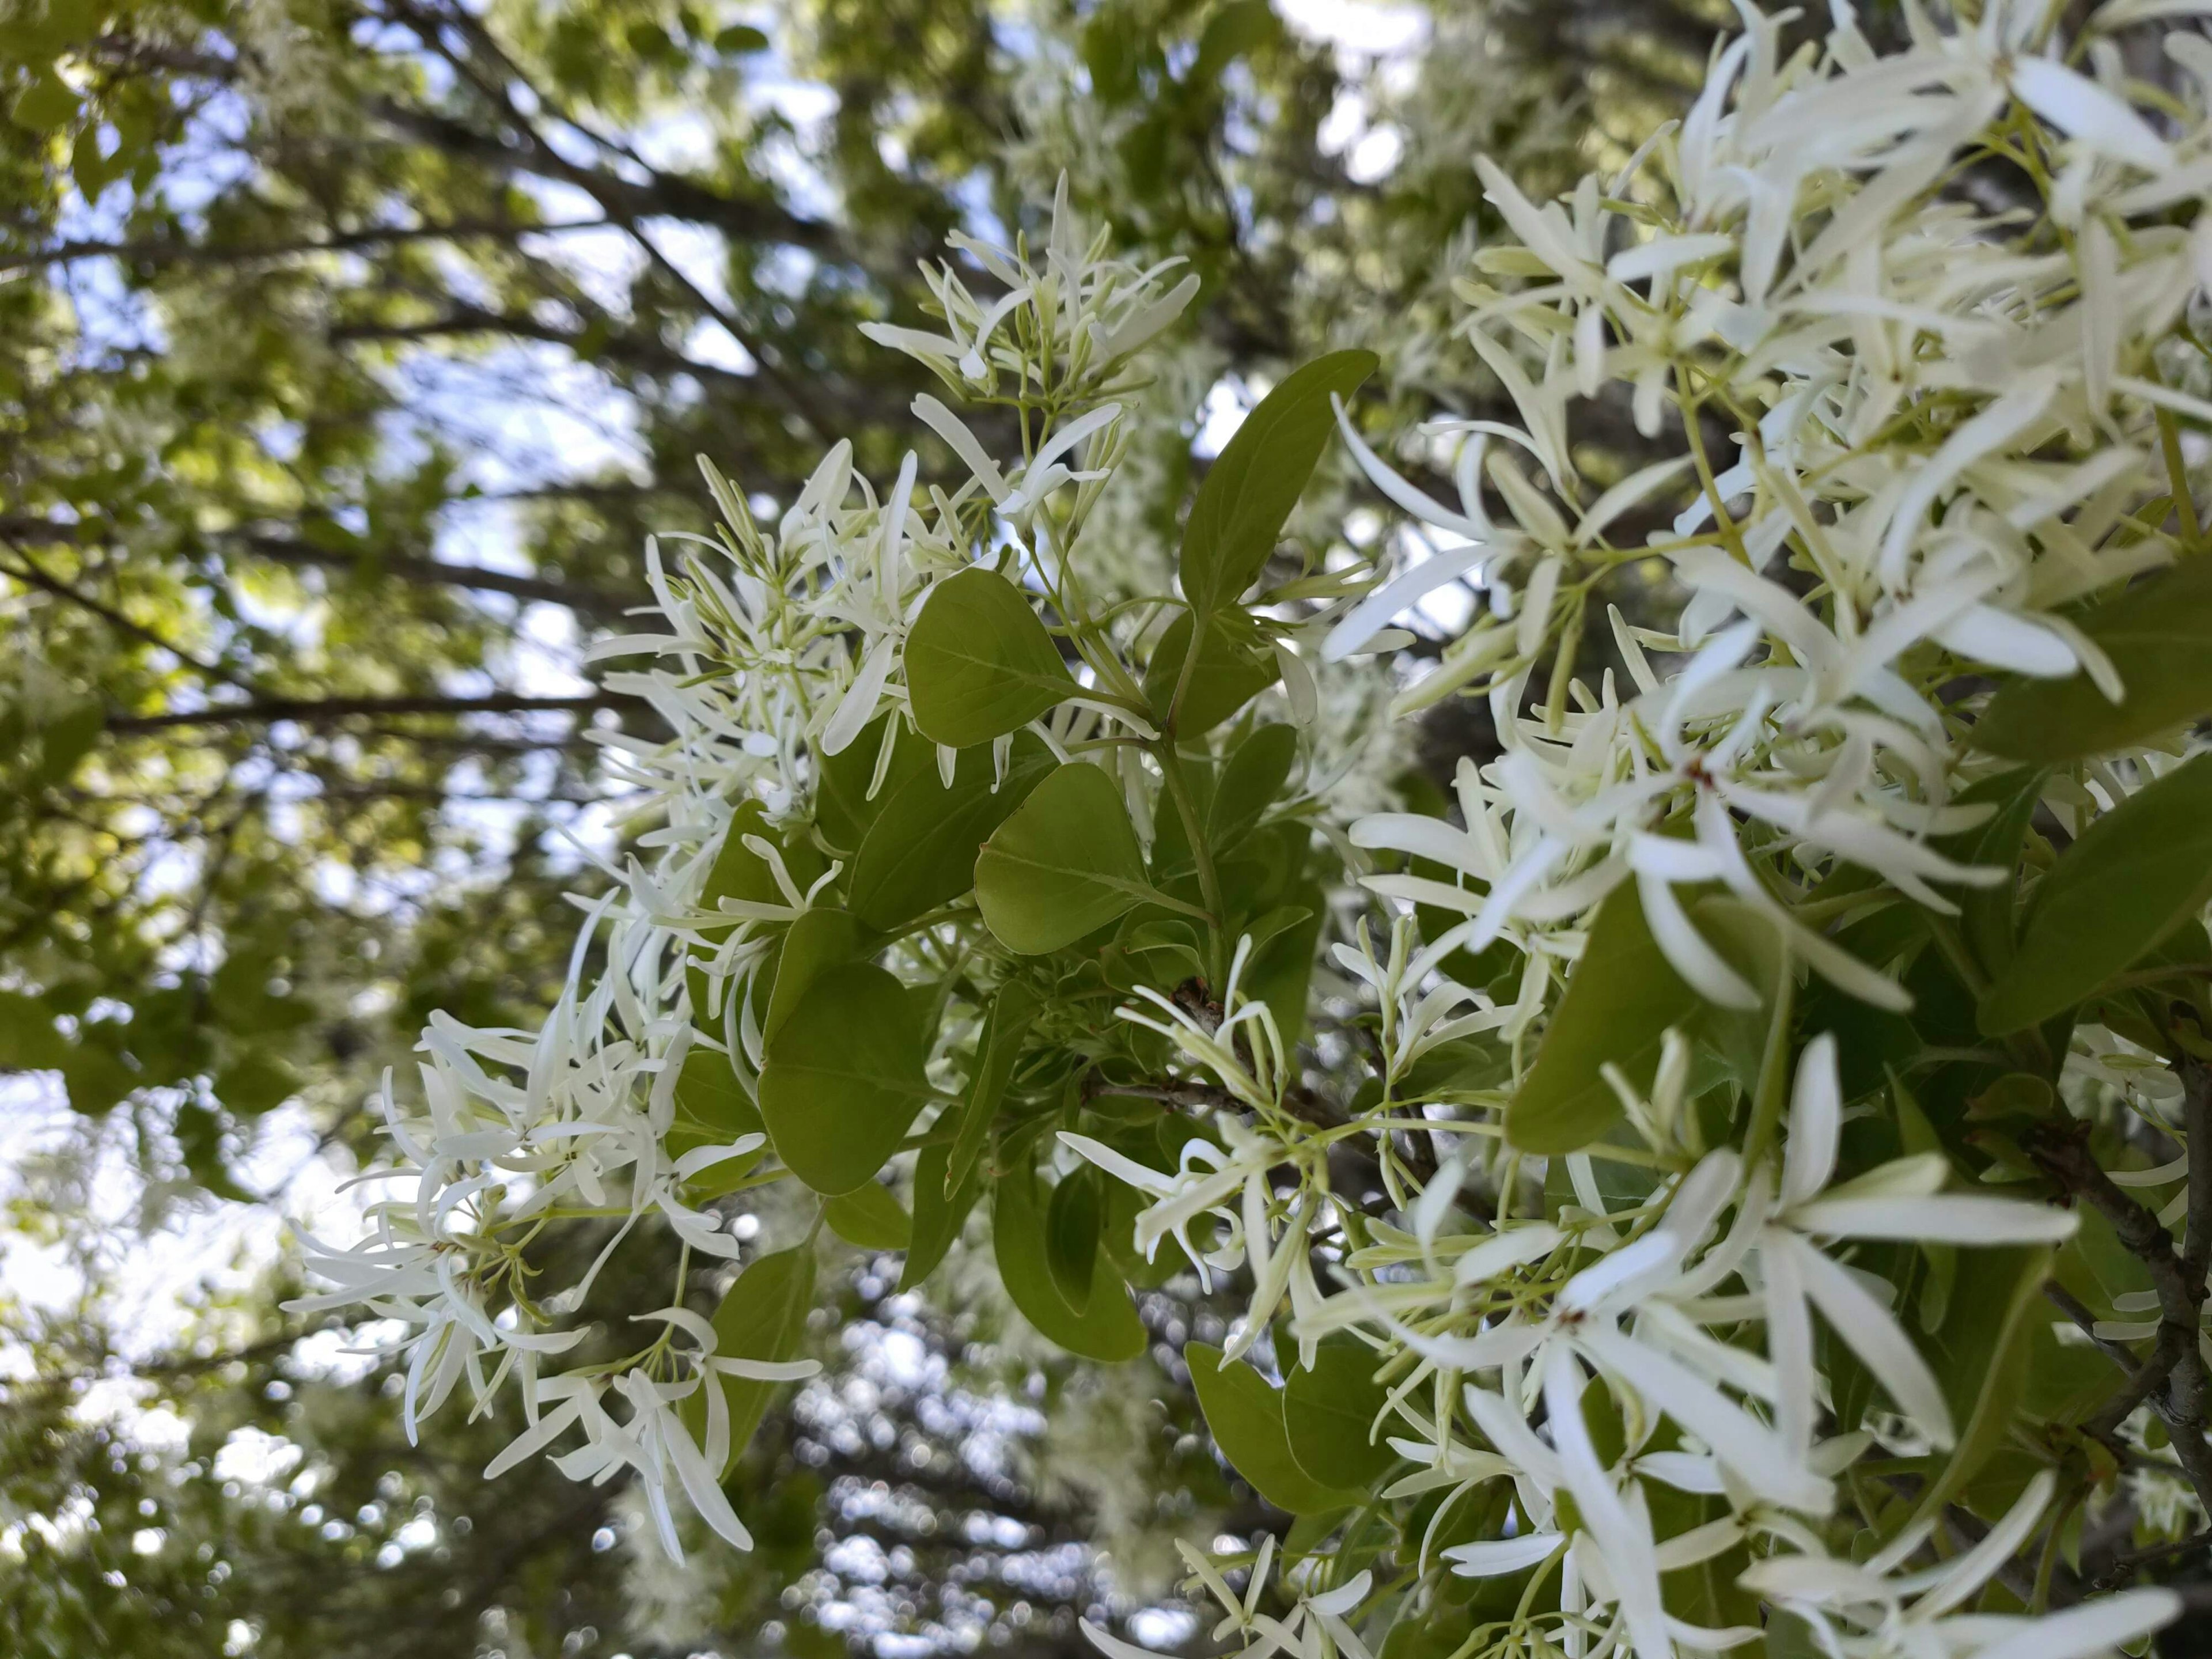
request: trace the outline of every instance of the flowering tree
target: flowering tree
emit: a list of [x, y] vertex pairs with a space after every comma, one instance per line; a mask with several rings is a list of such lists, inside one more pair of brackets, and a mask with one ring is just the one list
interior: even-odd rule
[[[409, 1418], [513, 1391], [530, 1425], [494, 1468], [546, 1453], [574, 1479], [639, 1480], [666, 1550], [750, 1541], [720, 1477], [803, 1354], [817, 1230], [905, 1255], [904, 1283], [924, 1283], [982, 1211], [1004, 1294], [1047, 1340], [1102, 1366], [1146, 1352], [1137, 1294], [1184, 1273], [1238, 1298], [1226, 1345], [1180, 1348], [1223, 1457], [1292, 1525], [1252, 1556], [1188, 1560], [1246, 1654], [1666, 1656], [1766, 1642], [1769, 1652], [2069, 1659], [2142, 1642], [2180, 1611], [2171, 1589], [2121, 1587], [2191, 1538], [2212, 1496], [2203, 1314], [2212, 1245], [2212, 768], [2190, 735], [2212, 706], [2212, 566], [2187, 474], [2212, 411], [2197, 326], [2211, 266], [2212, 46], [2185, 25], [2198, 0], [2112, 0], [2066, 38], [2039, 0], [1990, 0], [1877, 53], [1839, 0], [1825, 40], [1785, 55], [1778, 21], [1747, 7], [1687, 117], [1555, 203], [1477, 163], [1515, 240], [1474, 254], [1460, 330], [1521, 417], [1431, 422], [1389, 465], [1361, 434], [1367, 352], [1326, 355], [1276, 384], [1204, 474], [1170, 574], [1127, 555], [1123, 478], [1148, 356], [1198, 284], [1116, 258], [1060, 202], [1042, 246], [953, 240], [960, 259], [927, 272], [935, 319], [866, 329], [942, 383], [912, 405], [957, 464], [871, 481], [838, 444], [773, 528], [710, 466], [722, 533], [653, 548], [653, 619], [599, 651], [678, 735], [612, 756], [653, 805], [641, 848], [587, 910], [559, 1007], [537, 1032], [431, 1023], [417, 1084], [384, 1093], [402, 1184], [359, 1244], [313, 1252], [336, 1307], [404, 1323]], [[1334, 441], [1415, 526], [1402, 567], [1283, 547], [1300, 491]], [[1486, 703], [1500, 750], [1426, 813], [1369, 786], [1394, 723], [1454, 697]], [[573, 1317], [599, 1267], [644, 1229], [681, 1240], [675, 1283], [614, 1348]], [[1610, 477], [1574, 441], [1577, 419], [1618, 400], [1660, 459]], [[1395, 620], [1454, 583], [1481, 605], [1440, 655], [1416, 664]], [[2118, 1512], [2139, 1547], [2094, 1584], [2078, 1574], [2085, 1524]], [[544, 1240], [613, 1221], [580, 1279], [545, 1283]], [[757, 1243], [734, 1235], [724, 1200], [773, 1187], [789, 1194]]]

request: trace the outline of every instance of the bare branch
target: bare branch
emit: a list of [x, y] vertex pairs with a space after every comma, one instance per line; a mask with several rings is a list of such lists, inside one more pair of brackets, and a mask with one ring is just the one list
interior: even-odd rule
[[501, 694], [471, 698], [434, 696], [310, 699], [269, 699], [149, 715], [112, 717], [106, 726], [111, 733], [131, 734], [194, 726], [269, 724], [282, 721], [316, 724], [361, 716], [416, 715], [455, 717], [474, 714], [516, 714], [537, 713], [584, 713], [629, 702], [612, 693], [602, 691], [570, 697], [547, 697]]

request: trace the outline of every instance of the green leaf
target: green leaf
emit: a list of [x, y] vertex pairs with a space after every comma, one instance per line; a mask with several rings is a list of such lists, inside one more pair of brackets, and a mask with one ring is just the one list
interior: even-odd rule
[[762, 1115], [778, 1156], [806, 1186], [826, 1197], [849, 1193], [873, 1176], [894, 1152], [931, 1092], [924, 1072], [924, 1050], [911, 1003], [901, 981], [872, 963], [851, 963], [833, 969], [817, 979], [769, 1044], [758, 1098]]
[[1060, 1180], [1047, 1208], [1045, 1231], [1046, 1257], [1053, 1284], [1070, 1309], [1080, 1315], [1090, 1304], [1100, 1251], [1102, 1210], [1099, 1179], [1094, 1169], [1087, 1165]]
[[848, 1193], [824, 1200], [823, 1218], [836, 1236], [861, 1249], [878, 1250], [905, 1250], [913, 1238], [913, 1220], [887, 1188], [872, 1179]]
[[[1176, 733], [1194, 738], [1220, 724], [1280, 677], [1276, 656], [1249, 614], [1231, 608], [1210, 615], [1198, 658], [1173, 723]], [[1156, 646], [1146, 672], [1143, 690], [1158, 720], [1165, 723], [1178, 686], [1194, 628], [1191, 612], [1185, 611], [1170, 624]]]
[[1705, 1007], [1701, 999], [1674, 971], [1650, 933], [1634, 883], [1623, 883], [1601, 903], [1562, 999], [1542, 1036], [1534, 1064], [1506, 1110], [1506, 1128], [1510, 1143], [1525, 1152], [1557, 1156], [1578, 1150], [1600, 1138], [1620, 1117], [1619, 1102], [1600, 1073], [1606, 1063], [1616, 1064], [1632, 1082], [1647, 1082], [1656, 1066], [1666, 1029], [1687, 1025]]
[[[816, 779], [815, 823], [822, 836], [836, 848], [856, 850], [884, 807], [909, 780], [920, 774], [935, 772], [936, 748], [908, 729], [904, 720], [888, 712], [876, 716], [847, 747], [834, 755], [814, 751]], [[883, 753], [887, 732], [890, 733], [891, 751], [886, 761]], [[884, 768], [880, 781], [876, 778], [879, 762]]]
[[1983, 780], [1954, 798], [1954, 805], [1994, 805], [1994, 815], [1973, 830], [1945, 840], [1938, 848], [1945, 855], [1967, 865], [1994, 866], [2008, 872], [2006, 880], [1994, 886], [1962, 888], [1958, 893], [1960, 933], [1986, 974], [2001, 974], [2011, 959], [2014, 947], [2014, 919], [2021, 848], [2046, 775], [2040, 768], [2016, 768]]
[[1946, 1318], [1932, 1340], [1933, 1366], [1959, 1430], [1958, 1443], [1941, 1476], [1924, 1488], [1915, 1519], [1936, 1515], [2004, 1444], [2027, 1391], [2033, 1323], [2045, 1313], [2040, 1291], [2049, 1276], [2054, 1253], [2048, 1246], [2016, 1246], [1962, 1250]]
[[1321, 1486], [1364, 1491], [1379, 1480], [1396, 1459], [1389, 1445], [1370, 1437], [1387, 1401], [1388, 1390], [1374, 1379], [1377, 1358], [1362, 1345], [1326, 1343], [1316, 1351], [1313, 1367], [1293, 1370], [1285, 1378], [1281, 1406], [1289, 1448], [1298, 1467]]
[[1018, 1310], [1044, 1336], [1071, 1353], [1109, 1364], [1134, 1358], [1145, 1351], [1147, 1335], [1130, 1299], [1109, 1266], [1102, 1272], [1093, 1267], [1099, 1281], [1086, 1309], [1072, 1309], [1057, 1287], [1047, 1261], [1044, 1203], [1035, 1171], [1024, 1166], [1007, 1172], [996, 1182], [994, 1191], [994, 1254], [1002, 1284]]
[[81, 1114], [97, 1116], [111, 1109], [134, 1090], [136, 1079], [131, 1069], [119, 1056], [95, 1042], [82, 1042], [68, 1049], [59, 1064], [71, 1109]]
[[985, 743], [1026, 725], [1079, 690], [1054, 642], [1021, 590], [990, 568], [975, 565], [941, 581], [933, 589], [908, 636], [903, 659], [915, 726], [924, 737], [937, 744], [960, 749]]
[[948, 1182], [951, 1148], [942, 1141], [924, 1146], [917, 1155], [914, 1178], [912, 1238], [897, 1288], [902, 1294], [918, 1287], [945, 1259], [979, 1196], [981, 1182], [973, 1164], [958, 1182]]
[[714, 51], [722, 56], [740, 56], [766, 51], [770, 44], [768, 35], [756, 26], [737, 24], [724, 27], [714, 35], [713, 43]]
[[1297, 757], [1297, 733], [1293, 726], [1273, 724], [1260, 727], [1242, 743], [1224, 768], [1206, 816], [1206, 839], [1217, 857], [1231, 851], [1256, 824], [1266, 810], [1281, 795]]
[[850, 913], [829, 907], [817, 907], [803, 913], [791, 923], [777, 955], [775, 975], [762, 1027], [763, 1040], [771, 1042], [811, 987], [830, 970], [860, 957], [863, 935], [860, 922]]
[[967, 891], [975, 884], [978, 850], [1056, 764], [1049, 749], [1033, 734], [1018, 733], [1011, 748], [1006, 780], [998, 785], [989, 744], [963, 750], [957, 758], [952, 787], [946, 789], [933, 762], [881, 796], [852, 868], [851, 908], [871, 927], [887, 932]]
[[1213, 14], [1200, 38], [1198, 55], [1188, 75], [1187, 84], [1211, 89], [1232, 60], [1280, 38], [1281, 27], [1267, 0], [1229, 0]]
[[1111, 922], [1153, 893], [1146, 882], [1142, 854], [1118, 787], [1104, 770], [1085, 763], [1061, 766], [1045, 778], [985, 844], [975, 866], [977, 901], [991, 933], [1011, 951], [1031, 955], [1054, 951]]
[[722, 897], [759, 905], [787, 906], [789, 902], [767, 859], [746, 843], [748, 836], [776, 846], [793, 881], [804, 890], [825, 868], [819, 854], [793, 832], [779, 836], [769, 823], [765, 806], [757, 799], [749, 799], [737, 805], [702, 891], [700, 908], [712, 911]]
[[1310, 983], [1327, 909], [1326, 896], [1318, 886], [1310, 884], [1291, 893], [1299, 902], [1267, 912], [1248, 929], [1256, 939], [1247, 980], [1248, 995], [1267, 1004], [1286, 1045], [1300, 1042], [1307, 1023]]
[[1034, 990], [1019, 981], [1003, 983], [994, 998], [978, 1045], [968, 1091], [960, 1107], [957, 1129], [941, 1177], [947, 1194], [968, 1179], [975, 1170], [994, 1116], [1019, 1058], [1023, 1041], [1042, 1006]]
[[1351, 349], [1322, 356], [1288, 374], [1247, 416], [1205, 477], [1185, 528], [1178, 569], [1184, 594], [1196, 611], [1210, 612], [1234, 603], [1253, 582], [1273, 552], [1285, 523], [1334, 428], [1331, 396], [1350, 397], [1378, 365], [1374, 353]]
[[2160, 736], [2212, 710], [2212, 557], [2187, 557], [2081, 618], [2081, 630], [2107, 653], [2123, 679], [2125, 698], [2114, 705], [2082, 672], [2063, 679], [2017, 679], [2002, 683], [1970, 736], [1985, 751], [2023, 762], [2051, 763], [2084, 758]]
[[212, 1079], [215, 1096], [234, 1115], [243, 1117], [258, 1116], [278, 1106], [299, 1088], [298, 1074], [282, 1060], [259, 1050], [251, 1050], [234, 1060]]
[[27, 1071], [61, 1067], [71, 1049], [69, 1042], [55, 1026], [52, 1012], [38, 1000], [18, 991], [0, 990], [0, 1071]]
[[1982, 1000], [1976, 1018], [1983, 1033], [1996, 1036], [2034, 1025], [2079, 1003], [2196, 915], [2212, 895], [2212, 756], [2201, 756], [2163, 776], [2090, 824], [2038, 887], [2016, 953]]
[[[813, 1302], [816, 1266], [811, 1248], [802, 1247], [761, 1257], [741, 1273], [717, 1310], [713, 1322], [720, 1356], [768, 1362], [787, 1362], [799, 1357]], [[730, 1445], [723, 1472], [726, 1475], [756, 1432], [779, 1383], [720, 1375], [717, 1378], [729, 1407]], [[702, 1391], [682, 1401], [678, 1410], [696, 1441], [705, 1441], [707, 1414]]]
[[76, 117], [80, 100], [77, 94], [52, 67], [46, 68], [18, 98], [13, 109], [15, 123], [33, 131], [46, 131], [64, 125]]
[[[727, 1145], [748, 1134], [765, 1132], [760, 1115], [726, 1054], [696, 1045], [688, 1052], [674, 1091], [675, 1119], [663, 1142], [665, 1152], [672, 1160], [701, 1146]], [[687, 1194], [699, 1200], [723, 1195], [737, 1188], [762, 1159], [765, 1152], [757, 1150], [711, 1165], [684, 1183]]]
[[1285, 1424], [1282, 1395], [1248, 1364], [1223, 1362], [1220, 1348], [1196, 1343], [1188, 1345], [1183, 1353], [1208, 1429], [1224, 1458], [1270, 1504], [1293, 1515], [1313, 1515], [1346, 1507], [1358, 1501], [1358, 1493], [1334, 1489], [1314, 1479], [1296, 1462]]

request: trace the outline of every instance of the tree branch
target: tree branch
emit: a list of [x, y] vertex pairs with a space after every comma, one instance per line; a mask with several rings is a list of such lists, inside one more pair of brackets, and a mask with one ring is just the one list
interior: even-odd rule
[[[2203, 1370], [2199, 1346], [2206, 1273], [2176, 1250], [2171, 1236], [2154, 1214], [2128, 1195], [2094, 1160], [2087, 1144], [2087, 1126], [2069, 1120], [2038, 1125], [2020, 1138], [2023, 1152], [2065, 1192], [2092, 1206], [2111, 1224], [2123, 1245], [2146, 1265], [2160, 1300], [2161, 1320], [2157, 1347], [2149, 1364], [2166, 1371], [2165, 1387], [2150, 1390], [2146, 1397], [2165, 1424], [2176, 1455], [2204, 1505], [2212, 1509], [2212, 1449], [2203, 1436]], [[2209, 1115], [2205, 1102], [2192, 1099], [2189, 1112], [2192, 1128]], [[2202, 1141], [2202, 1156], [2212, 1159], [2212, 1133]], [[2192, 1166], [2199, 1155], [2198, 1138], [2192, 1133]]]
[[505, 714], [538, 713], [581, 713], [624, 703], [629, 700], [604, 690], [571, 697], [543, 697], [502, 693], [475, 698], [433, 696], [310, 699], [276, 698], [149, 715], [113, 717], [106, 726], [111, 733], [131, 734], [186, 726], [289, 722], [316, 724], [359, 716]]

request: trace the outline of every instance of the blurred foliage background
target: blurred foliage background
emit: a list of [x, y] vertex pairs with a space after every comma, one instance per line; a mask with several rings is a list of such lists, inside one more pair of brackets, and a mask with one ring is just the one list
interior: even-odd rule
[[[1148, 1296], [1154, 1358], [1109, 1382], [1064, 1374], [975, 1273], [898, 1297], [885, 1263], [834, 1245], [843, 1291], [813, 1343], [829, 1370], [787, 1404], [738, 1474], [760, 1549], [663, 1566], [621, 1489], [575, 1486], [536, 1460], [490, 1486], [477, 1473], [513, 1425], [444, 1418], [410, 1446], [375, 1359], [276, 1310], [295, 1288], [285, 1227], [350, 1205], [341, 1182], [378, 1157], [374, 1086], [437, 1007], [474, 1024], [531, 1024], [558, 982], [594, 863], [633, 836], [606, 754], [657, 730], [653, 709], [595, 684], [584, 654], [641, 598], [646, 535], [702, 528], [702, 453], [775, 513], [839, 436], [875, 477], [933, 441], [905, 413], [918, 373], [854, 325], [917, 319], [920, 259], [955, 228], [1004, 239], [1048, 216], [1056, 180], [1128, 251], [1188, 258], [1206, 285], [1151, 394], [1150, 493], [1128, 516], [1129, 556], [1165, 556], [1190, 477], [1256, 389], [1321, 349], [1361, 343], [1383, 355], [1376, 434], [1442, 405], [1479, 413], [1498, 396], [1449, 334], [1448, 281], [1488, 228], [1470, 161], [1486, 150], [1546, 194], [1680, 109], [1729, 11], [1705, 0], [4, 0], [0, 10], [0, 1650], [10, 1654], [351, 1656], [1082, 1653], [1078, 1614], [1115, 1618], [1168, 1650], [1203, 1644], [1173, 1600], [1173, 1540], [1278, 1524], [1206, 1449], [1176, 1354], [1220, 1325], [1203, 1303]], [[1479, 709], [1439, 709], [1413, 759], [1434, 777], [1484, 744]], [[1392, 533], [1338, 481], [1301, 521], [1313, 535]], [[595, 1291], [611, 1318], [635, 1307], [648, 1264]], [[1590, 470], [1629, 442], [1598, 418]]]

